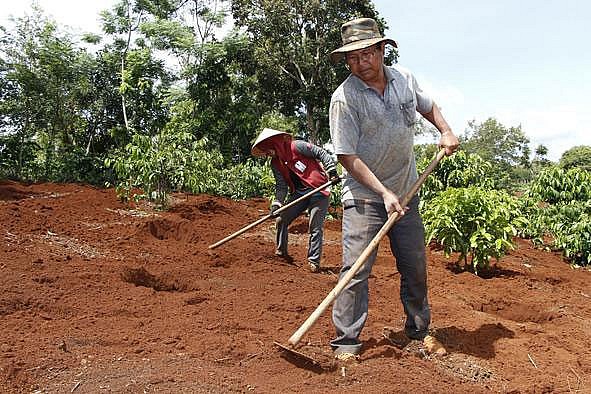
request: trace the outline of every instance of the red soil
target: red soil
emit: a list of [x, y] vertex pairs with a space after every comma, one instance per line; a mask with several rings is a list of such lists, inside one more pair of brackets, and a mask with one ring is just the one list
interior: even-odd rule
[[307, 240], [305, 220], [301, 217], [290, 231], [292, 263], [274, 257], [272, 222], [267, 222], [211, 251], [208, 246], [266, 214], [266, 202], [261, 199], [237, 202], [209, 196], [175, 196], [170, 212], [158, 212], [143, 204], [131, 209], [117, 200], [114, 191], [73, 184], [42, 184], [28, 186], [6, 181], [0, 182], [0, 271], [3, 282], [0, 303], [0, 392], [30, 393], [165, 392], [333, 392], [374, 393], [393, 392], [452, 393], [509, 392], [516, 393], [591, 392], [591, 271], [571, 268], [557, 253], [533, 249], [528, 241], [518, 240], [517, 249], [501, 260], [485, 279], [469, 273], [455, 273], [451, 261], [434, 248], [429, 249], [429, 281], [434, 333], [447, 347], [449, 355], [438, 358], [423, 357], [415, 343], [398, 347], [383, 337], [383, 328], [390, 325], [397, 333], [404, 325], [399, 295], [399, 279], [386, 244], [382, 245], [370, 280], [371, 292], [369, 319], [362, 335], [364, 350], [359, 364], [341, 368], [333, 363], [328, 344], [334, 333], [328, 310], [304, 337], [299, 349], [321, 362], [317, 366], [278, 350], [273, 341], [284, 343], [335, 286], [341, 258], [339, 221], [327, 222], [322, 274], [310, 274], [304, 265]]

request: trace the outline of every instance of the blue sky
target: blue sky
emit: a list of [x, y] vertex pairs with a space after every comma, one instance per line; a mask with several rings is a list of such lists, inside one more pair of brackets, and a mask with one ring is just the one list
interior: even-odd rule
[[557, 161], [566, 149], [576, 145], [591, 145], [591, 52], [587, 48], [591, 32], [587, 26], [591, 13], [591, 2], [570, 0], [472, 1], [460, 0], [407, 2], [398, 6], [391, 1], [379, 0], [374, 2], [379, 13], [388, 23], [387, 37], [395, 39], [399, 45], [400, 64], [412, 70], [422, 87], [433, 95], [453, 129], [459, 134], [463, 133], [469, 120], [483, 121], [493, 116], [506, 126], [521, 126], [531, 141], [532, 151], [539, 144], [544, 144], [549, 150], [549, 158]]
[[[389, 26], [386, 35], [399, 43], [400, 64], [412, 70], [422, 87], [431, 93], [440, 106], [448, 121], [457, 134], [463, 134], [469, 120], [483, 121], [492, 116], [508, 127], [521, 125], [531, 142], [532, 151], [539, 144], [544, 144], [549, 150], [549, 158], [556, 161], [564, 151], [575, 145], [591, 145], [591, 52], [588, 47], [591, 30], [585, 25], [591, 14], [591, 2], [580, 0], [523, 0], [519, 1], [499, 0], [463, 0], [404, 2], [380, 0], [373, 2], [380, 15], [385, 18]], [[72, 26], [73, 32], [90, 31], [99, 32], [98, 13], [114, 4], [116, 0], [37, 0], [42, 8], [62, 24]], [[30, 10], [30, 1], [4, 1], [0, 10], [0, 24], [7, 25], [7, 15], [21, 16]]]

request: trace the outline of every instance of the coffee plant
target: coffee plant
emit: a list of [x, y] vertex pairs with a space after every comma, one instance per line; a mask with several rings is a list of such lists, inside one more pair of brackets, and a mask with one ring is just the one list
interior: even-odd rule
[[554, 247], [562, 249], [564, 256], [573, 263], [579, 265], [591, 265], [591, 214], [583, 214], [578, 221], [567, 223], [563, 223], [555, 233]]
[[[470, 154], [463, 151], [459, 151], [451, 156], [444, 157], [439, 164], [425, 181], [420, 191], [421, 201], [427, 202], [440, 192], [449, 188], [457, 188], [473, 186], [477, 186], [489, 189], [495, 188], [495, 185], [492, 165], [475, 154]], [[433, 158], [424, 157], [417, 165], [420, 172], [425, 169]]]
[[[113, 168], [119, 180], [116, 184], [117, 194], [123, 199], [147, 199], [165, 207], [171, 191], [188, 191], [196, 193], [214, 192], [223, 162], [221, 154], [217, 151], [207, 149], [207, 139], [195, 141], [190, 133], [168, 133], [164, 131], [153, 137], [138, 134], [134, 135], [132, 141], [121, 151], [116, 152], [105, 160], [105, 166]], [[134, 192], [139, 189], [139, 193]]]
[[585, 201], [591, 199], [591, 173], [579, 168], [573, 168], [566, 170], [556, 166], [541, 171], [531, 184], [527, 193], [530, 196], [551, 204], [573, 201]]
[[223, 169], [219, 175], [219, 179], [214, 192], [215, 194], [237, 200], [260, 196], [270, 197], [274, 192], [275, 181], [270, 166], [265, 162], [258, 162], [249, 158], [245, 163], [233, 166]]
[[580, 201], [573, 201], [556, 205], [550, 205], [542, 210], [540, 223], [542, 223], [546, 232], [552, 236], [553, 240], [549, 246], [553, 249], [557, 250], [561, 250], [565, 257], [574, 264], [585, 265], [591, 264], [591, 200], [582, 202]]
[[472, 270], [477, 274], [479, 269], [488, 269], [491, 256], [499, 260], [513, 245], [512, 238], [518, 234], [518, 228], [525, 226], [526, 219], [522, 216], [516, 199], [503, 191], [489, 190], [479, 187], [469, 187], [467, 188], [450, 188], [440, 193], [428, 203], [423, 211], [423, 217], [425, 224], [427, 244], [434, 240], [443, 247], [444, 253], [448, 256], [455, 252], [459, 253], [458, 262], [463, 261], [464, 269]]

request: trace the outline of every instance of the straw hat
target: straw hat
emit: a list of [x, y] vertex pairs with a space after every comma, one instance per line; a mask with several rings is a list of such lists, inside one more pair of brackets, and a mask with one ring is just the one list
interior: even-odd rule
[[331, 52], [330, 58], [333, 63], [336, 63], [342, 59], [345, 53], [366, 48], [381, 42], [385, 42], [394, 46], [397, 47], [397, 43], [393, 40], [382, 36], [379, 31], [378, 26], [374, 19], [368, 18], [360, 18], [344, 23], [341, 27], [341, 36], [343, 45], [339, 48]]
[[285, 132], [272, 129], [268, 128], [264, 128], [255, 141], [251, 149], [251, 153], [256, 156], [264, 156], [265, 152], [256, 146], [260, 144], [264, 141], [272, 137], [279, 135], [285, 135], [291, 137], [291, 135]]

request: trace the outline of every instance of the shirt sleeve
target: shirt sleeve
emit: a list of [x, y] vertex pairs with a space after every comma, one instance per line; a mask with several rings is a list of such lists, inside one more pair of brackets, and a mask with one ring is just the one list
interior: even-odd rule
[[414, 75], [412, 75], [412, 84], [414, 89], [417, 105], [417, 112], [423, 114], [427, 113], [431, 111], [433, 106], [433, 101], [431, 97], [424, 91], [421, 88], [416, 80]]
[[351, 107], [343, 101], [338, 100], [331, 102], [329, 113], [329, 122], [331, 138], [336, 155], [343, 154], [357, 154], [357, 145], [361, 134], [357, 117]]
[[320, 162], [327, 173], [328, 172], [333, 169], [336, 169], [336, 162], [329, 152], [322, 148], [318, 146], [304, 141], [298, 140], [294, 142], [297, 151], [304, 156], [312, 158]]
[[272, 165], [271, 167], [275, 180], [275, 200], [282, 204], [284, 202], [288, 192], [288, 186], [287, 182], [284, 178], [279, 170]]

